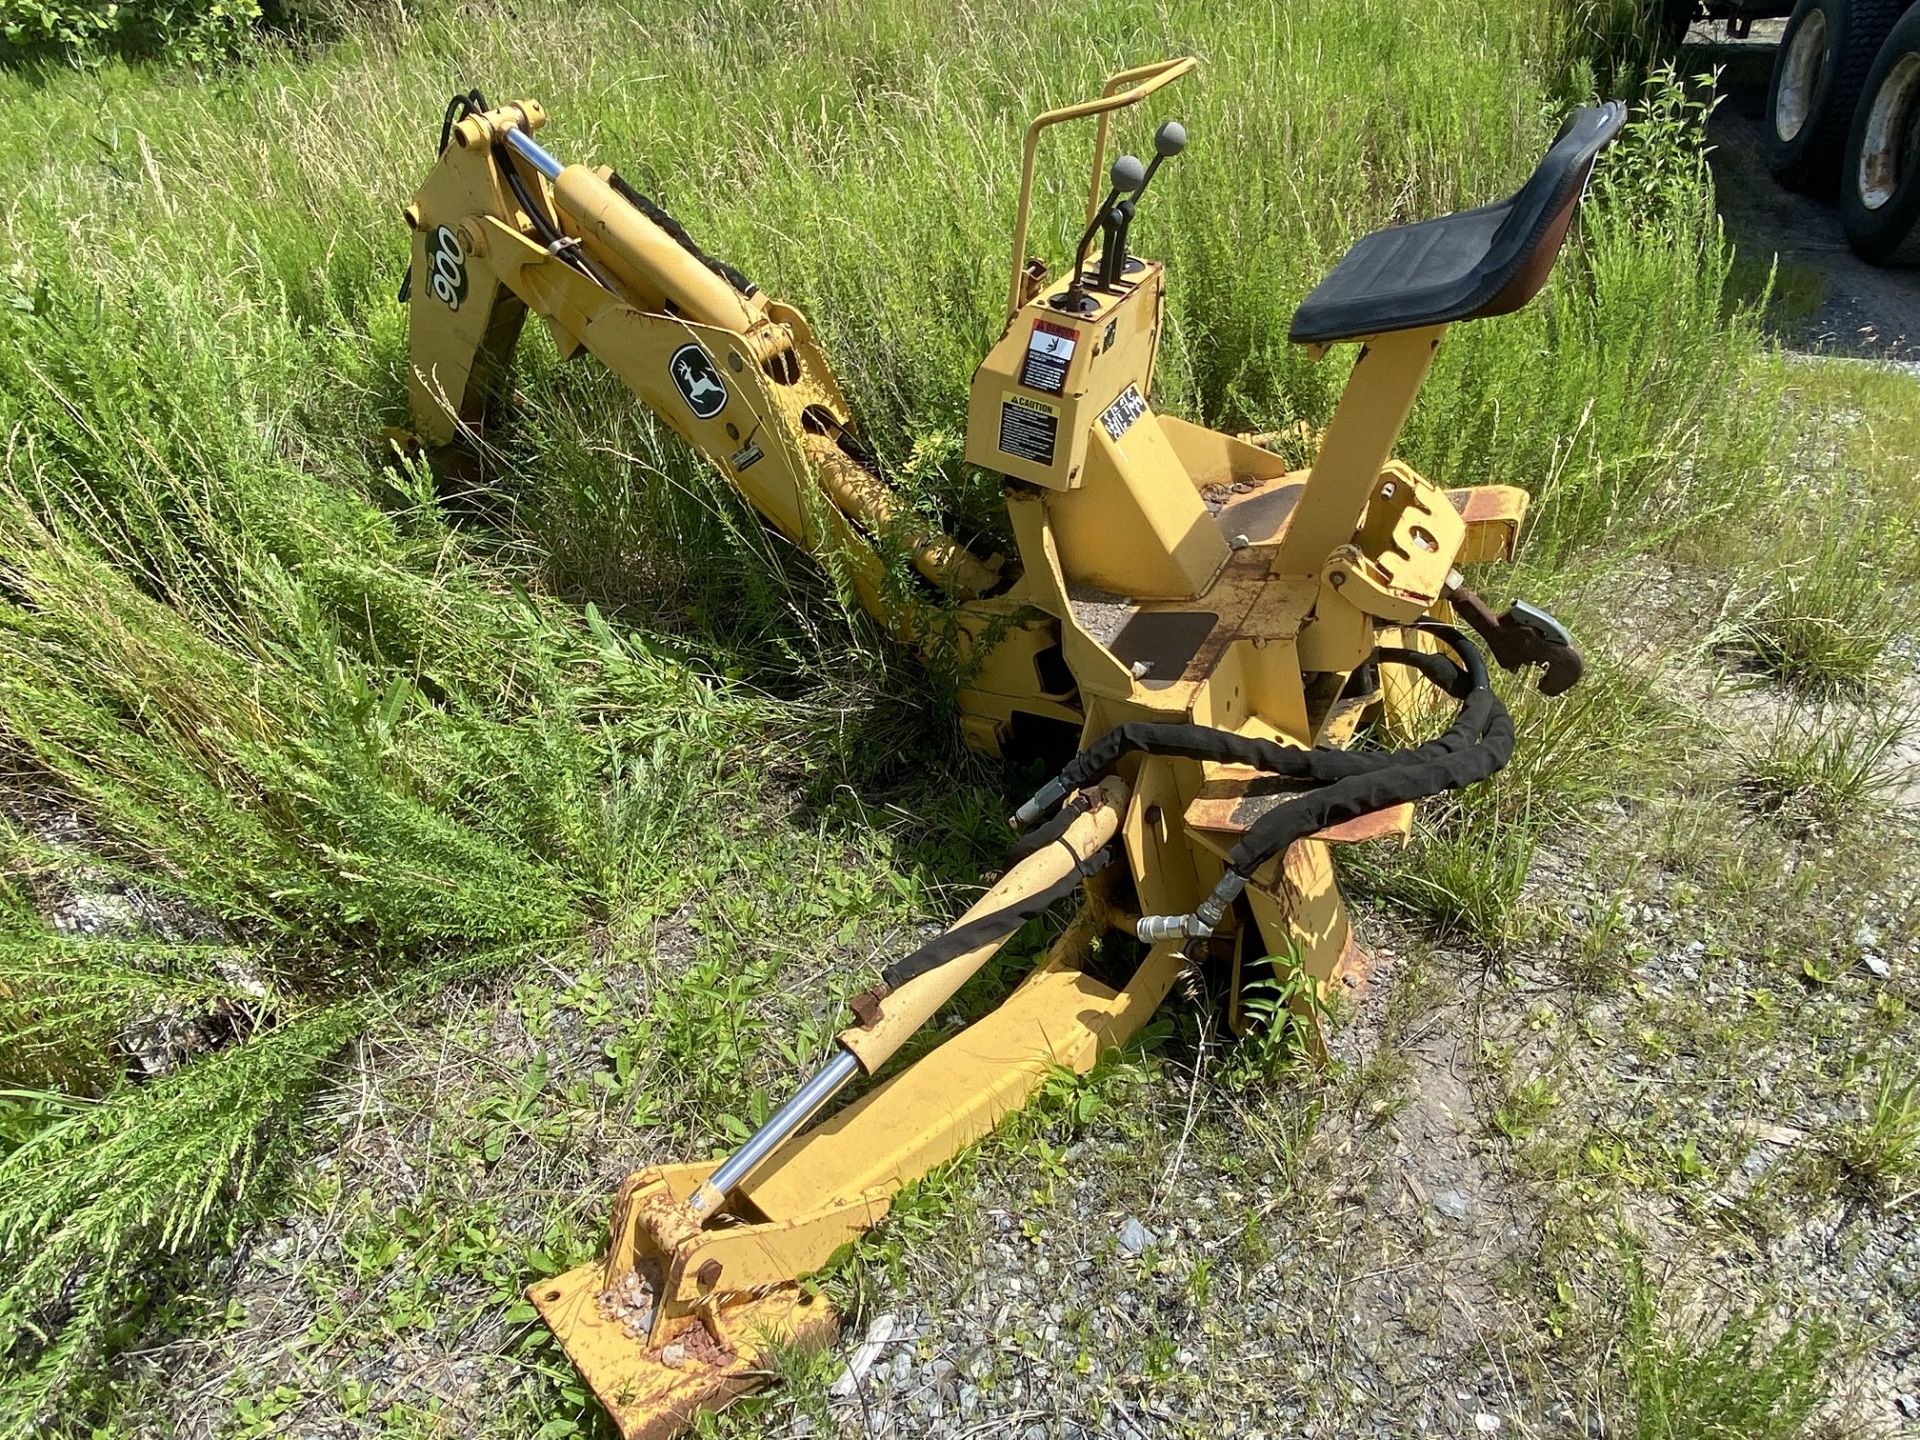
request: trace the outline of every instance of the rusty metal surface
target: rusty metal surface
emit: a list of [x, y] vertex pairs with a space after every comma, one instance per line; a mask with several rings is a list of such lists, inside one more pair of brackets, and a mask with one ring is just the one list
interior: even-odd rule
[[1529, 493], [1517, 487], [1493, 485], [1448, 490], [1447, 496], [1465, 523], [1467, 533], [1455, 564], [1468, 565], [1511, 558], [1514, 541], [1528, 505]]
[[631, 1314], [631, 1302], [606, 1291], [603, 1266], [596, 1261], [530, 1287], [527, 1294], [627, 1440], [665, 1440], [686, 1431], [700, 1412], [716, 1410], [765, 1385], [771, 1378], [768, 1352], [774, 1345], [827, 1344], [837, 1335], [838, 1319], [829, 1303], [790, 1286], [763, 1296], [745, 1297], [681, 1319], [663, 1344], [647, 1346], [645, 1317]]
[[[1186, 810], [1185, 819], [1188, 828], [1236, 839], [1284, 801], [1314, 789], [1310, 782], [1263, 774], [1242, 766], [1215, 766]], [[1414, 806], [1409, 803], [1391, 806], [1326, 829], [1309, 838], [1336, 843], [1359, 843], [1392, 835], [1406, 836], [1410, 829]]]
[[1552, 638], [1516, 616], [1514, 609], [1497, 615], [1478, 594], [1465, 586], [1454, 586], [1448, 597], [1457, 614], [1480, 636], [1502, 669], [1512, 672], [1533, 664], [1544, 668], [1537, 685], [1542, 695], [1558, 695], [1575, 686], [1584, 674], [1584, 659], [1575, 647]]
[[1323, 829], [1310, 838], [1330, 843], [1362, 843], [1390, 837], [1405, 838], [1410, 832], [1416, 805], [1405, 801]]
[[1286, 524], [1305, 489], [1304, 481], [1265, 482], [1258, 484], [1240, 481], [1234, 484], [1203, 491], [1203, 498], [1219, 505], [1215, 518], [1223, 533], [1230, 538], [1245, 537], [1248, 543], [1256, 545], [1277, 543], [1284, 532]]

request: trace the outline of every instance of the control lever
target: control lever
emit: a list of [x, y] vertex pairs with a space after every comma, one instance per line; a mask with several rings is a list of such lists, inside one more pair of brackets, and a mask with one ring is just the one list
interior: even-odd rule
[[1552, 697], [1572, 688], [1582, 678], [1585, 664], [1568, 630], [1549, 613], [1520, 599], [1499, 616], [1466, 584], [1457, 570], [1449, 573], [1444, 595], [1464, 621], [1483, 638], [1500, 667], [1511, 672], [1530, 664], [1545, 667], [1537, 685], [1541, 694]]
[[1159, 126], [1154, 135], [1155, 155], [1130, 197], [1112, 208], [1114, 222], [1106, 227], [1106, 241], [1099, 272], [1099, 284], [1103, 289], [1113, 287], [1130, 267], [1128, 255], [1128, 235], [1132, 219], [1145, 192], [1163, 162], [1181, 153], [1188, 143], [1184, 125], [1173, 119]]
[[1053, 307], [1080, 313], [1093, 308], [1087, 297], [1082, 273], [1087, 250], [1097, 230], [1107, 229], [1110, 243], [1116, 208], [1121, 196], [1138, 190], [1145, 182], [1148, 170], [1138, 158], [1130, 154], [1123, 154], [1115, 159], [1109, 170], [1111, 190], [1082, 235], [1077, 246], [1072, 267], [1072, 277], [1067, 291], [1050, 298]]

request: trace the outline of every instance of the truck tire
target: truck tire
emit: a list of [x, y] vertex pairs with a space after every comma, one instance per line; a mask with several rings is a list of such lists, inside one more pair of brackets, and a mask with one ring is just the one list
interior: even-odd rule
[[1669, 47], [1675, 47], [1683, 43], [1697, 12], [1697, 0], [1658, 0], [1657, 23], [1660, 36]]
[[1769, 167], [1780, 183], [1794, 189], [1828, 193], [1837, 187], [1854, 110], [1877, 53], [1906, 6], [1906, 0], [1797, 0], [1777, 49], [1768, 96], [1766, 137]]
[[1895, 25], [1870, 69], [1851, 125], [1843, 168], [1842, 217], [1849, 243], [1858, 255], [1874, 264], [1903, 265], [1920, 263], [1920, 6], [1914, 7]]

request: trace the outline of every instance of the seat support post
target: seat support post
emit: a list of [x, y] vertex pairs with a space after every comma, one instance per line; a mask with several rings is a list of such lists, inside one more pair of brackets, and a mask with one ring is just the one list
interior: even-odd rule
[[1445, 324], [1383, 334], [1366, 339], [1311, 468], [1308, 483], [1292, 515], [1271, 569], [1274, 574], [1317, 576], [1328, 556], [1351, 540], [1381, 472], [1392, 455], [1402, 427], [1429, 370]]

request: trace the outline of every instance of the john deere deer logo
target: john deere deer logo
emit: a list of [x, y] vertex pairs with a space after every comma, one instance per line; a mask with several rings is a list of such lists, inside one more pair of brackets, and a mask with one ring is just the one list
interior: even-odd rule
[[670, 372], [676, 386], [695, 416], [703, 420], [714, 417], [725, 405], [729, 396], [725, 386], [711, 359], [700, 345], [693, 343], [679, 348], [670, 359]]

